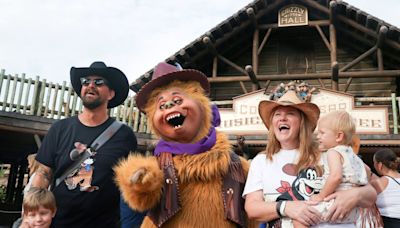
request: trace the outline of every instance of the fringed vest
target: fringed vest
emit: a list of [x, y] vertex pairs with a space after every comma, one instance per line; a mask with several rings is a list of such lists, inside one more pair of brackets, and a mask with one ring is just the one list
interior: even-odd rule
[[[231, 160], [229, 164], [229, 169], [227, 174], [223, 178], [223, 184], [221, 196], [223, 198], [225, 217], [229, 220], [233, 222], [239, 227], [246, 227], [247, 223], [246, 218], [246, 214], [244, 210], [244, 200], [241, 195], [243, 191], [245, 182], [245, 176], [239, 156], [232, 152], [230, 154]], [[149, 211], [148, 215], [156, 226], [160, 227], [169, 219], [173, 216], [181, 209], [179, 188], [171, 153], [161, 153], [160, 157], [158, 157], [159, 164], [164, 173], [165, 180], [163, 188], [164, 192], [158, 204]]]

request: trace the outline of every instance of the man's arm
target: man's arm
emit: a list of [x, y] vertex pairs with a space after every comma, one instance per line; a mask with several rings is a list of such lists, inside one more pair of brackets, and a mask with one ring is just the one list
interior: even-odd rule
[[39, 164], [39, 166], [35, 173], [35, 175], [32, 180], [32, 187], [45, 188], [46, 190], [49, 186], [52, 180], [53, 172], [51, 168], [38, 162]]

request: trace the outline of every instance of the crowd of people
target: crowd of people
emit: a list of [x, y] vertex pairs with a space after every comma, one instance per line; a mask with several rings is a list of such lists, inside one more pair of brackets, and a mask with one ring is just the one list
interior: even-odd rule
[[310, 103], [306, 95], [302, 97], [293, 89], [277, 90], [271, 100], [260, 101], [259, 114], [268, 131], [268, 147], [249, 162], [233, 153], [226, 136], [215, 128], [220, 123], [218, 109], [208, 100], [209, 85], [205, 75], [197, 70], [183, 69], [163, 62], [155, 68], [152, 80], [139, 91], [136, 98], [137, 107], [147, 115], [152, 129], [160, 139], [153, 156], [134, 154], [137, 144], [136, 136], [128, 126], [114, 124], [115, 120], [109, 116], [107, 110], [119, 105], [126, 99], [129, 88], [127, 79], [123, 72], [116, 68], [107, 66], [102, 62], [94, 62], [89, 67], [71, 68], [71, 82], [75, 92], [81, 97], [84, 108], [80, 115], [58, 121], [52, 125], [37, 154], [29, 183], [24, 193], [22, 221], [19, 227], [140, 227], [158, 227], [162, 226], [183, 227], [287, 227], [400, 227], [400, 158], [390, 149], [378, 150], [373, 157], [374, 169], [380, 177], [374, 175], [353, 150], [352, 143], [355, 127], [352, 117], [346, 111], [335, 111], [320, 117], [320, 111], [317, 105]]

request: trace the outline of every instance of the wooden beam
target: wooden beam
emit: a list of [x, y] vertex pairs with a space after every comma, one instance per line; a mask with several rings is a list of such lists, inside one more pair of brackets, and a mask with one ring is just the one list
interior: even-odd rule
[[[378, 36], [376, 32], [369, 29], [346, 17], [342, 15], [336, 15], [337, 19], [364, 33], [371, 36], [375, 38]], [[313, 0], [299, 0], [311, 6], [312, 7], [317, 9], [329, 15], [329, 9], [321, 5], [317, 2]], [[390, 46], [398, 50], [400, 49], [400, 43], [390, 40], [386, 40], [385, 42]], [[331, 1], [330, 5], [333, 2]]]
[[318, 81], [321, 87], [324, 88], [325, 88], [325, 85], [321, 78], [318, 78]]
[[339, 77], [339, 71], [338, 62], [333, 62], [331, 67], [332, 71], [332, 79], [331, 77], [332, 83], [332, 88], [334, 91], [338, 91]]
[[352, 77], [349, 77], [346, 83], [344, 90], [344, 92], [348, 92], [347, 91], [352, 81]]
[[207, 46], [211, 53], [217, 57], [219, 59], [232, 67], [238, 71], [242, 73], [247, 74], [247, 72], [242, 68], [237, 65], [231, 61], [219, 54], [218, 53], [210, 38], [207, 36], [203, 38], [203, 43]]
[[255, 28], [257, 28], [257, 19], [255, 15], [254, 9], [251, 7], [250, 7], [246, 9], [246, 12], [249, 17], [251, 20]]
[[[355, 39], [359, 40], [368, 45], [373, 46], [377, 43], [372, 41], [371, 40], [366, 38], [361, 35], [359, 35], [356, 33], [354, 33], [342, 28], [339, 25], [338, 30], [339, 30], [343, 33], [350, 37], [351, 37]], [[390, 53], [386, 52], [385, 51], [384, 55], [397, 61], [400, 61], [400, 57]], [[353, 44], [352, 47], [356, 47], [356, 44]]]
[[218, 54], [217, 57], [224, 62], [232, 67], [238, 71], [242, 73], [247, 74], [247, 72], [239, 66], [234, 63], [221, 55]]
[[266, 92], [271, 82], [271, 80], [267, 80], [265, 84], [265, 90]]
[[[329, 72], [324, 72], [322, 73], [318, 73], [296, 74], [285, 74], [263, 75], [257, 75], [258, 81], [265, 81], [269, 80], [276, 81], [289, 80], [316, 79], [331, 79], [333, 73]], [[353, 77], [354, 78], [360, 78], [367, 77], [365, 78], [374, 77], [400, 77], [400, 70], [386, 70], [382, 71], [362, 71], [344, 72], [340, 72], [340, 77], [343, 78]], [[246, 73], [246, 76], [230, 76], [218, 77], [214, 78], [210, 77], [208, 78], [209, 82], [214, 83], [236, 82], [241, 81], [251, 81], [250, 77]]]
[[261, 52], [269, 37], [271, 33], [272, 29], [273, 28], [269, 28], [266, 33], [258, 49], [257, 54], [259, 55]]
[[345, 71], [349, 69], [361, 61], [365, 58], [372, 54], [372, 53], [376, 51], [377, 47], [378, 46], [375, 46], [369, 49], [369, 50], [362, 54], [358, 57], [349, 63], [345, 66], [340, 69], [340, 73], [341, 72]]
[[378, 48], [381, 48], [383, 45], [387, 35], [388, 29], [386, 26], [381, 26], [379, 29], [379, 31], [376, 45], [377, 45]]
[[337, 5], [336, 1], [332, 0], [334, 1], [330, 1], [329, 6], [329, 19], [330, 25], [335, 23], [336, 15], [336, 9]]
[[247, 65], [245, 68], [246, 71], [252, 82], [255, 86], [256, 90], [261, 89], [260, 83], [259, 82], [251, 65]]
[[325, 35], [322, 30], [320, 26], [318, 25], [315, 26], [315, 27], [320, 35], [326, 46], [329, 51], [331, 51], [331, 46]]
[[206, 36], [204, 37], [203, 37], [202, 41], [206, 46], [208, 50], [209, 51], [215, 56], [219, 55], [218, 54], [216, 48], [212, 42], [210, 38], [211, 37]]
[[239, 82], [244, 93], [245, 95], [247, 92], [247, 90], [243, 82], [244, 81], [239, 81]]

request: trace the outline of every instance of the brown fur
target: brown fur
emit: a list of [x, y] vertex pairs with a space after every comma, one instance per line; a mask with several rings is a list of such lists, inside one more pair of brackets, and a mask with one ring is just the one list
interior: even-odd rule
[[[173, 157], [177, 175], [179, 182], [181, 209], [178, 213], [165, 223], [163, 227], [235, 227], [235, 224], [228, 221], [225, 217], [222, 196], [222, 176], [227, 173], [230, 159], [231, 146], [225, 135], [221, 133], [217, 133], [217, 141], [214, 147], [210, 151], [195, 155], [177, 155]], [[115, 170], [117, 183], [121, 190], [125, 199], [132, 208], [144, 210], [151, 208], [159, 201], [162, 188], [163, 178], [155, 157], [147, 157], [131, 156], [126, 160], [119, 163]], [[150, 183], [133, 186], [130, 182], [130, 177], [135, 169], [136, 170], [144, 165], [152, 175]], [[142, 227], [156, 227], [147, 216], [143, 222]], [[242, 166], [246, 176], [249, 169], [249, 164], [245, 159], [241, 158]]]
[[[114, 168], [115, 176], [115, 180], [120, 189], [122, 193], [123, 198], [127, 201], [128, 205], [132, 208], [139, 211], [145, 211], [154, 206], [158, 202], [161, 197], [161, 190], [164, 178], [163, 173], [159, 168], [158, 162], [155, 157], [144, 157], [138, 154], [134, 155], [131, 155], [126, 159], [119, 162]], [[135, 185], [131, 183], [131, 175], [141, 168], [143, 168], [147, 171], [147, 175], [142, 178], [140, 183]]]

